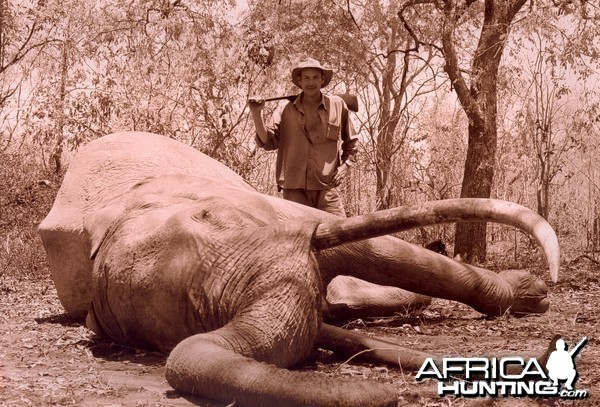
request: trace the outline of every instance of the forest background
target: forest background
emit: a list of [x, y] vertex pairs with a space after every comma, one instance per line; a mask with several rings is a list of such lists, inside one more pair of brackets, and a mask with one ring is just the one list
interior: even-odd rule
[[[414, 0], [392, 1], [335, 0], [227, 1], [156, 0], [105, 1], [79, 0], [0, 1], [0, 273], [38, 273], [43, 255], [35, 229], [50, 207], [71, 158], [80, 146], [103, 135], [124, 130], [151, 131], [182, 141], [231, 167], [262, 193], [277, 194], [274, 178], [274, 154], [255, 148], [254, 129], [245, 103], [250, 95], [274, 96], [298, 93], [289, 77], [293, 65], [310, 55], [336, 70], [328, 92], [357, 94], [361, 110], [351, 116], [361, 138], [358, 162], [341, 188], [349, 216], [392, 207], [463, 196], [487, 196], [509, 200], [534, 209], [553, 225], [568, 256], [587, 256], [597, 262], [600, 248], [600, 141], [598, 66], [600, 9], [597, 2], [582, 0]], [[489, 240], [518, 267], [518, 253], [531, 248], [526, 237], [511, 228], [488, 225], [487, 229], [461, 232], [469, 253], [484, 262]], [[447, 225], [405, 233], [403, 237], [420, 245], [439, 238], [453, 245], [455, 227]], [[270, 103], [265, 114], [268, 119], [282, 103]]]

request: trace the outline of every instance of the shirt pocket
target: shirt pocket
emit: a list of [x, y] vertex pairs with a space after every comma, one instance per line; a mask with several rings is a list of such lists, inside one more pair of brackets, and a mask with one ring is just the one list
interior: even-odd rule
[[328, 123], [327, 126], [327, 132], [326, 137], [327, 139], [332, 141], [336, 141], [340, 139], [341, 129], [342, 128], [338, 125], [330, 123]]
[[341, 112], [337, 110], [339, 110], [338, 106], [336, 106], [332, 103], [329, 110], [329, 115], [327, 125], [327, 129], [326, 138], [329, 140], [339, 140], [341, 135]]

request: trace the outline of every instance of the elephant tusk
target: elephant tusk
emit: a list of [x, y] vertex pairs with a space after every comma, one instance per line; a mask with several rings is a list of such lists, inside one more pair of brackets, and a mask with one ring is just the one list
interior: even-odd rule
[[472, 198], [460, 198], [426, 202], [420, 205], [406, 206], [385, 210], [345, 219], [338, 219], [320, 224], [313, 235], [312, 244], [317, 251], [356, 241], [362, 240], [411, 229], [422, 226], [445, 223], [464, 222], [492, 222], [504, 224], [516, 227], [533, 236], [544, 251], [549, 267], [550, 275], [553, 282], [557, 282], [560, 263], [560, 257], [558, 239], [551, 225], [543, 218], [533, 211], [523, 206], [510, 202], [494, 199]]

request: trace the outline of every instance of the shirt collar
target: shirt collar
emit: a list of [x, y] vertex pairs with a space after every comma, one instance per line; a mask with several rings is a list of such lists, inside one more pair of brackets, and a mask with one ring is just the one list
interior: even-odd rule
[[[321, 93], [321, 101], [319, 107], [323, 107], [326, 111], [329, 111], [330, 102], [329, 98], [324, 95], [322, 91]], [[303, 112], [302, 105], [302, 99], [304, 94], [302, 91], [296, 98], [293, 103], [297, 110]]]

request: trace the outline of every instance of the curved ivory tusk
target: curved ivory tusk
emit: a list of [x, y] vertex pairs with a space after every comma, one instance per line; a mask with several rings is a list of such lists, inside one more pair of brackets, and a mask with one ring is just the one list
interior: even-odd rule
[[336, 220], [320, 224], [315, 231], [312, 242], [315, 249], [320, 250], [355, 241], [367, 239], [392, 233], [407, 230], [421, 226], [457, 222], [492, 222], [505, 224], [516, 227], [533, 236], [542, 248], [548, 261], [551, 278], [553, 282], [557, 282], [560, 257], [558, 239], [553, 229], [547, 221], [536, 213], [526, 207], [510, 202], [492, 199], [474, 198], [461, 198], [426, 202], [419, 205], [399, 207], [345, 219]]

